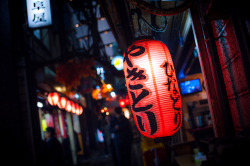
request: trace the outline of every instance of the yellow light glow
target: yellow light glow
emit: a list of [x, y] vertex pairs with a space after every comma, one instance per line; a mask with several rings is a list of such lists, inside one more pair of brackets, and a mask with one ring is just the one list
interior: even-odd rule
[[111, 84], [107, 84], [107, 89], [112, 89], [112, 85]]
[[55, 88], [54, 86], [55, 90], [61, 93], [67, 92], [66, 91], [66, 87], [64, 86], [55, 86]]
[[124, 111], [124, 115], [128, 120], [130, 117], [130, 113], [128, 109], [126, 108], [122, 108], [123, 113]]
[[42, 119], [42, 127], [43, 131], [46, 131], [47, 125], [46, 119]]

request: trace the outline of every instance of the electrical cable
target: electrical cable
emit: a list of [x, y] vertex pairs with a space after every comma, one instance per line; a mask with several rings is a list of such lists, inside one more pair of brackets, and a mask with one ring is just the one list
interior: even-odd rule
[[139, 9], [134, 9], [132, 12], [137, 14], [138, 21], [138, 25], [140, 33], [142, 34], [141, 20], [142, 21], [144, 21], [151, 29], [152, 30], [156, 32], [164, 32], [166, 29], [168, 24], [167, 23], [167, 18], [168, 17], [164, 16], [165, 20], [165, 26], [163, 28], [159, 28], [152, 25], [145, 19], [142, 17], [142, 11]]
[[[166, 16], [164, 16], [165, 20], [165, 26], [162, 28], [157, 28], [152, 25], [145, 19], [142, 17], [137, 18], [139, 19], [139, 23], [140, 23], [140, 20], [143, 20], [151, 29], [152, 30], [156, 32], [164, 32], [166, 30], [167, 26], [167, 20]], [[139, 28], [141, 28], [140, 24], [139, 24]]]

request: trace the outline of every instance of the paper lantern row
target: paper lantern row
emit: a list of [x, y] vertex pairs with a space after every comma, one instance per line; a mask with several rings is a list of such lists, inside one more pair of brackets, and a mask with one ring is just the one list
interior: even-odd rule
[[71, 100], [69, 100], [65, 97], [60, 97], [60, 95], [56, 92], [51, 92], [50, 94], [49, 92], [48, 98], [47, 98], [50, 105], [54, 106], [58, 106], [60, 109], [64, 109], [68, 112], [70, 112], [74, 113], [78, 115], [81, 115], [83, 112], [83, 108], [79, 105], [76, 103], [75, 103]]

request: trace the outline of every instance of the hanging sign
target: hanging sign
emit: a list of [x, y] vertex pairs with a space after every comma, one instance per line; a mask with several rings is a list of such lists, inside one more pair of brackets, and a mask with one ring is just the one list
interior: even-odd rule
[[51, 25], [52, 23], [51, 13], [50, 0], [26, 0], [27, 12], [28, 18], [28, 22], [29, 28], [38, 28]]
[[132, 112], [137, 126], [140, 132], [145, 136], [152, 138], [170, 136], [177, 132], [182, 123], [182, 116], [181, 97], [175, 72], [171, 56], [169, 50], [162, 42], [154, 40], [145, 39], [143, 40], [138, 40], [131, 45], [124, 54], [123, 59], [125, 76], [129, 98]]

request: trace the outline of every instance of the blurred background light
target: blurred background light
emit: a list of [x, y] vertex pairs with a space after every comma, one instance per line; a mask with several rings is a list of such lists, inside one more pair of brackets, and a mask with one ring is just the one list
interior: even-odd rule
[[43, 107], [43, 103], [41, 102], [37, 102], [37, 106], [38, 108], [42, 108]]

